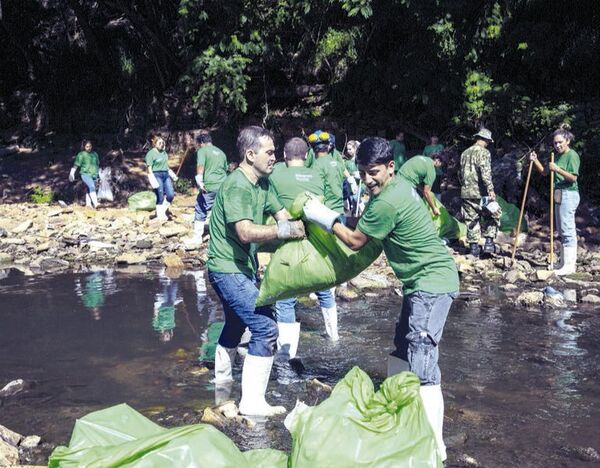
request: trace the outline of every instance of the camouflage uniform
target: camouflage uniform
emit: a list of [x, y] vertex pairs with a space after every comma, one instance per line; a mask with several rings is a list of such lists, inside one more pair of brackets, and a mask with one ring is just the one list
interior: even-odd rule
[[485, 237], [495, 238], [500, 224], [500, 217], [494, 217], [481, 206], [481, 198], [494, 191], [491, 173], [491, 156], [489, 150], [479, 145], [475, 144], [462, 153], [461, 158], [460, 179], [461, 185], [462, 213], [463, 219], [467, 226], [467, 242], [472, 243], [477, 243], [481, 236], [480, 223], [483, 227]]

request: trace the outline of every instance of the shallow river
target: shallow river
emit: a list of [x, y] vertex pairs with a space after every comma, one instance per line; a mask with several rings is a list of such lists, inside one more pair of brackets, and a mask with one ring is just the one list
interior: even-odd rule
[[[199, 364], [200, 354], [207, 352], [222, 315], [219, 302], [201, 272], [170, 275], [155, 271], [103, 271], [26, 278], [16, 270], [3, 270], [0, 278], [0, 388], [13, 379], [24, 379], [27, 386], [21, 394], [0, 400], [0, 424], [24, 434], [38, 434], [51, 444], [67, 444], [75, 419], [95, 410], [124, 402], [166, 426], [197, 422], [197, 411], [213, 403], [214, 391], [210, 382], [211, 372], [203, 373]], [[495, 287], [475, 285], [454, 303], [442, 341], [441, 358], [446, 406], [445, 434], [449, 448], [449, 466], [469, 455], [485, 466], [591, 466], [577, 457], [577, 447], [600, 447], [600, 314], [592, 308], [533, 309], [514, 308]], [[298, 315], [303, 324], [299, 353], [306, 368], [303, 379], [315, 378], [333, 386], [354, 364], [363, 368], [378, 385], [385, 377], [386, 361], [401, 300], [397, 295], [374, 294], [351, 303], [340, 303], [340, 343], [326, 341], [319, 308], [306, 302], [298, 307]], [[291, 440], [279, 417], [252, 429], [233, 426], [224, 430], [242, 449], [264, 447], [290, 450]], [[267, 399], [292, 409], [297, 397], [313, 405], [325, 396], [299, 380], [287, 386], [272, 381]], [[232, 396], [239, 400], [239, 367]]]

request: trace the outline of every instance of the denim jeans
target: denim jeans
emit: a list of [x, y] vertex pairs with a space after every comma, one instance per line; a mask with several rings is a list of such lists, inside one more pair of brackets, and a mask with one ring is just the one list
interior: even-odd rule
[[396, 326], [394, 341], [396, 349], [392, 354], [409, 363], [409, 369], [419, 377], [422, 385], [439, 385], [441, 381], [441, 372], [438, 365], [439, 351], [439, 343], [442, 337], [443, 329], [453, 299], [457, 297], [458, 292], [438, 294], [417, 291], [404, 297], [400, 318]]
[[278, 334], [278, 329], [273, 314], [273, 309], [269, 306], [255, 308], [258, 291], [255, 281], [240, 273], [221, 273], [208, 271], [209, 281], [222, 302], [225, 316], [225, 324], [218, 341], [221, 346], [228, 348], [234, 348], [238, 346], [242, 335], [247, 326], [252, 335], [249, 344], [249, 354], [256, 356], [265, 357], [274, 356]]
[[577, 245], [577, 237], [575, 221], [575, 213], [580, 201], [580, 196], [578, 191], [572, 191], [562, 190], [562, 199], [560, 204], [555, 204], [555, 220], [562, 243], [564, 247], [573, 247]]
[[195, 205], [195, 214], [194, 221], [206, 221], [208, 212], [212, 209], [217, 193], [218, 192], [209, 192], [205, 193], [199, 190]]
[[154, 174], [159, 184], [159, 186], [155, 191], [157, 198], [157, 205], [161, 205], [163, 202], [165, 197], [170, 204], [174, 198], [174, 190], [173, 186], [172, 181], [167, 171], [155, 171]]
[[95, 184], [96, 184], [97, 177], [86, 174], [80, 174], [81, 180], [83, 181], [87, 188], [89, 193], [94, 193], [96, 192], [96, 188]]
[[[295, 307], [297, 303], [297, 299], [295, 298], [288, 299], [277, 301], [275, 305], [275, 315], [278, 323], [296, 323]], [[317, 297], [321, 308], [330, 308], [336, 305], [332, 290], [328, 289], [327, 290], [316, 292]]]

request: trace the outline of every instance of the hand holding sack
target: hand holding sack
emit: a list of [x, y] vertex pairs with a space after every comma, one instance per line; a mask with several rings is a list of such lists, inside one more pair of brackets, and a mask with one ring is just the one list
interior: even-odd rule
[[304, 207], [304, 215], [307, 221], [315, 223], [324, 230], [331, 233], [333, 225], [340, 216], [340, 214], [328, 208], [315, 198], [310, 198]]
[[281, 220], [277, 222], [277, 238], [281, 240], [296, 239], [302, 239], [305, 235], [304, 225], [302, 221]]
[[156, 189], [159, 188], [159, 184], [153, 172], [149, 172], [148, 174], [148, 178], [150, 185], [152, 189]]

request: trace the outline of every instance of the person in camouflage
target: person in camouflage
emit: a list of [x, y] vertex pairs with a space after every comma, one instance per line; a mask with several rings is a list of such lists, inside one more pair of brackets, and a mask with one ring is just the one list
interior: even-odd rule
[[[491, 172], [491, 155], [487, 148], [488, 144], [493, 142], [491, 132], [483, 127], [478, 133], [474, 135], [475, 143], [461, 154], [460, 180], [461, 184], [462, 212], [463, 219], [467, 226], [467, 237], [470, 247], [470, 253], [475, 256], [479, 256], [481, 252], [479, 245], [482, 226], [486, 240], [482, 251], [486, 254], [491, 254], [495, 252], [494, 240], [500, 223], [498, 212], [495, 217], [483, 206], [488, 202], [495, 202], [495, 195]], [[486, 203], [482, 203], [485, 199], [481, 199], [487, 195]]]

